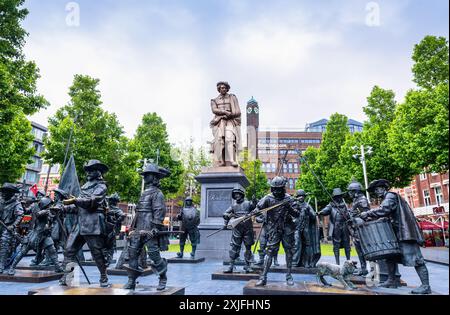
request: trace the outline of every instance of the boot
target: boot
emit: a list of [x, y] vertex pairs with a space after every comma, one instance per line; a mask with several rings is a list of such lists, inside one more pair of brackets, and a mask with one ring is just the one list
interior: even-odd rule
[[51, 266], [54, 266], [55, 270], [56, 273], [60, 273], [63, 272], [63, 268], [60, 265], [58, 260], [58, 256], [55, 248], [51, 246], [45, 250], [46, 254], [47, 257]]
[[262, 253], [260, 250], [259, 254], [259, 258], [258, 262], [255, 263], [255, 265], [262, 266], [264, 263], [264, 259], [265, 255], [263, 251]]
[[427, 267], [424, 265], [423, 265], [415, 267], [422, 284], [417, 288], [411, 291], [412, 294], [431, 294], [431, 288], [429, 284], [429, 275]]
[[346, 258], [347, 260], [351, 260], [351, 248], [346, 248], [345, 251]]
[[292, 265], [293, 257], [292, 253], [289, 252], [291, 251], [287, 251], [286, 254], [286, 261], [287, 271], [286, 278], [286, 282], [288, 286], [292, 286], [294, 285], [294, 281], [291, 273], [292, 271]]
[[180, 252], [177, 253], [177, 258], [183, 258], [184, 254], [184, 243], [182, 246], [180, 243]]
[[289, 272], [286, 276], [286, 282], [288, 286], [294, 286], [294, 284], [295, 284], [291, 273]]
[[190, 255], [192, 259], [195, 259], [196, 246], [194, 245], [192, 245], [192, 251]]
[[267, 274], [272, 264], [272, 257], [270, 256], [266, 256], [265, 258], [263, 271], [261, 272], [259, 280], [255, 285], [256, 286], [265, 286], [267, 283]]
[[107, 288], [111, 286], [109, 282], [109, 280], [106, 272], [104, 273], [102, 273], [100, 279], [100, 287], [105, 288]]
[[278, 261], [278, 254], [276, 254], [273, 259], [273, 265], [276, 266], [280, 266], [279, 262]]
[[136, 280], [142, 273], [142, 271], [138, 269], [134, 269], [126, 265], [124, 265], [124, 267], [127, 271], [128, 275], [128, 282], [124, 285], [123, 289], [131, 290], [135, 290], [136, 286]]
[[231, 260], [230, 263], [229, 268], [222, 273], [230, 274], [233, 273], [234, 270], [235, 260]]
[[157, 291], [161, 291], [165, 289], [166, 288], [167, 280], [167, 273], [166, 272], [162, 273], [159, 277], [159, 285], [158, 283]]
[[340, 256], [339, 249], [334, 249], [334, 253], [336, 264], [336, 265], [340, 265]]
[[388, 271], [388, 276], [387, 280], [379, 285], [379, 287], [390, 288], [398, 288], [396, 277], [395, 272], [396, 274], [396, 264], [394, 263], [388, 262], [386, 263]]

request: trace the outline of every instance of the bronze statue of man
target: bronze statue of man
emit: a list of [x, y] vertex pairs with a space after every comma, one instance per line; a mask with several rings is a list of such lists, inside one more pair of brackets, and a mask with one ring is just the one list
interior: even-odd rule
[[237, 167], [239, 154], [242, 150], [241, 135], [241, 113], [237, 97], [233, 94], [228, 93], [230, 89], [230, 85], [226, 82], [219, 82], [217, 85], [217, 89], [220, 94], [217, 98], [211, 100], [211, 107], [214, 117], [210, 124], [213, 132], [214, 139], [212, 143], [211, 152], [213, 155], [214, 166], [232, 166]]

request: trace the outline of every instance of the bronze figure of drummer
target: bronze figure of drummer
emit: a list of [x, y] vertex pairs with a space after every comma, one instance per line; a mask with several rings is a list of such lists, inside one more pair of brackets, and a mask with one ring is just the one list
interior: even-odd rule
[[381, 287], [396, 288], [398, 285], [395, 278], [396, 264], [400, 263], [406, 266], [411, 266], [415, 268], [421, 281], [421, 286], [411, 291], [412, 294], [430, 294], [431, 290], [429, 282], [429, 274], [423, 257], [420, 248], [424, 243], [423, 237], [416, 220], [413, 212], [405, 200], [396, 193], [389, 191], [390, 187], [390, 183], [384, 179], [380, 179], [371, 182], [368, 188], [368, 191], [375, 194], [378, 198], [382, 199], [381, 205], [377, 208], [361, 213], [360, 217], [366, 221], [379, 218], [386, 217], [390, 218], [394, 232], [399, 242], [400, 255], [393, 256], [387, 259], [388, 275], [387, 280], [380, 285]]

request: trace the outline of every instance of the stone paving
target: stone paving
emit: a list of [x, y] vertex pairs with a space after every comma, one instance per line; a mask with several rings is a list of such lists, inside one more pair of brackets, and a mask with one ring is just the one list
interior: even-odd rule
[[[226, 268], [221, 260], [207, 260], [206, 262], [198, 264], [170, 264], [168, 271], [169, 286], [177, 286], [186, 287], [185, 291], [186, 295], [242, 295], [243, 288], [248, 281], [211, 280], [211, 274], [216, 271]], [[449, 294], [449, 270], [448, 266], [431, 263], [427, 263], [430, 273], [431, 286], [434, 292], [441, 294]], [[41, 288], [58, 285], [57, 280], [45, 283], [37, 284], [0, 282], [0, 295], [26, 295], [30, 289]], [[415, 272], [414, 268], [407, 268], [400, 265], [400, 271], [403, 280], [407, 282], [409, 286], [418, 286], [420, 282]], [[92, 283], [98, 283], [99, 277], [96, 267], [84, 267]], [[159, 279], [154, 274], [146, 277], [140, 278], [140, 283], [144, 285], [156, 285]], [[306, 275], [294, 274], [293, 276], [295, 281], [299, 281], [316, 282], [315, 275]], [[285, 281], [285, 275], [283, 274], [269, 273], [268, 281]], [[110, 276], [110, 282], [117, 284], [124, 284], [127, 280], [125, 276]], [[334, 257], [322, 257], [321, 261], [325, 261], [334, 262]], [[174, 257], [176, 253], [163, 253], [166, 258]], [[284, 256], [280, 255], [280, 263], [284, 264]], [[32, 257], [25, 257], [24, 262], [28, 263]], [[84, 277], [80, 275], [81, 282], [85, 282]], [[89, 257], [88, 252], [85, 257]], [[357, 260], [357, 257], [352, 258]]]

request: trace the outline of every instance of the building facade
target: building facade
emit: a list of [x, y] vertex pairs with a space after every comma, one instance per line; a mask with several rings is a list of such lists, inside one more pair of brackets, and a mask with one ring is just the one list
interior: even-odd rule
[[445, 212], [449, 212], [449, 173], [442, 174], [434, 173], [425, 173], [425, 172], [415, 176], [413, 180], [409, 186], [399, 189], [395, 189], [408, 203], [414, 211], [416, 215], [434, 215], [437, 207], [444, 207]]
[[44, 150], [44, 144], [43, 142], [48, 130], [47, 128], [35, 122], [31, 122], [32, 128], [32, 134], [34, 135], [34, 139], [32, 144], [35, 150], [35, 152], [32, 158], [32, 163], [26, 166], [26, 170], [24, 174], [20, 180], [23, 185], [24, 183], [24, 189], [28, 189], [32, 186], [39, 183], [40, 175], [42, 170], [43, 162], [41, 156]]

